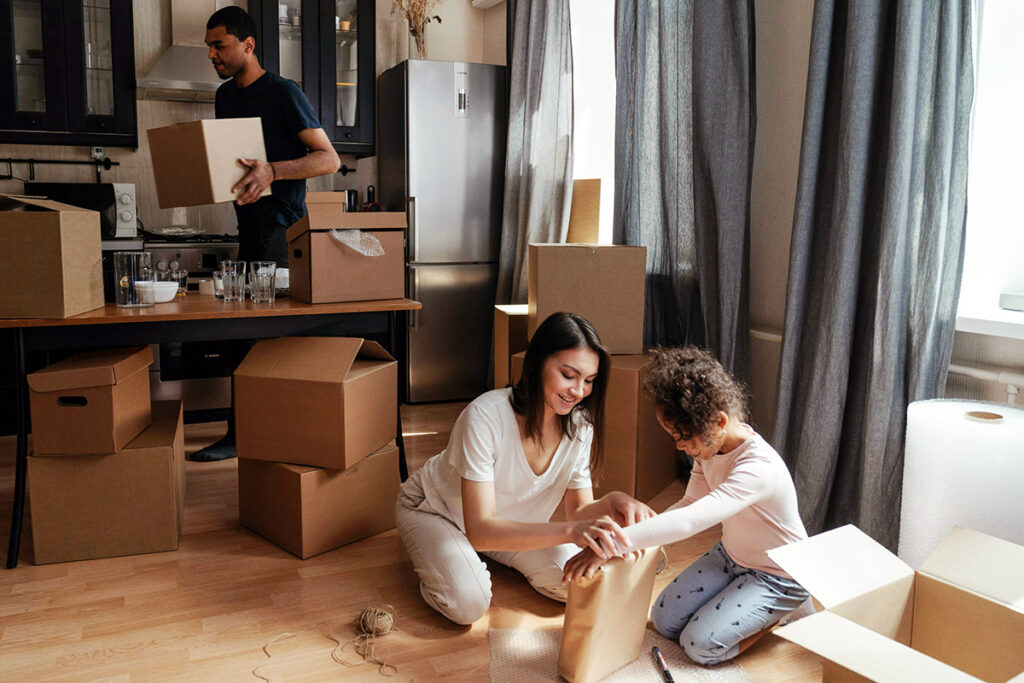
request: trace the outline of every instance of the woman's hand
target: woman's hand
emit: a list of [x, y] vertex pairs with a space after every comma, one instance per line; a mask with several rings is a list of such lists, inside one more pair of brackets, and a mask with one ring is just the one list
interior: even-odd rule
[[572, 581], [579, 583], [585, 578], [592, 578], [595, 573], [606, 561], [595, 554], [590, 548], [586, 548], [576, 555], [568, 560], [563, 571], [562, 584], [565, 585]]
[[621, 526], [627, 527], [649, 518], [656, 516], [654, 510], [642, 502], [625, 493], [618, 491], [608, 493], [604, 496], [612, 515]]
[[611, 517], [605, 515], [596, 519], [590, 520], [584, 520], [573, 523], [570, 529], [570, 541], [579, 547], [589, 549], [598, 557], [604, 560], [619, 555], [619, 547], [624, 547], [628, 544], [628, 540], [621, 528]]

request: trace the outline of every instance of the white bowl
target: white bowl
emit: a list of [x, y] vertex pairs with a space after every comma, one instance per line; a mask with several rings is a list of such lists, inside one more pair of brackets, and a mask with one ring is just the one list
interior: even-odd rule
[[169, 302], [173, 300], [178, 292], [178, 283], [173, 281], [136, 281], [135, 286], [140, 298], [144, 301], [151, 301], [157, 303]]

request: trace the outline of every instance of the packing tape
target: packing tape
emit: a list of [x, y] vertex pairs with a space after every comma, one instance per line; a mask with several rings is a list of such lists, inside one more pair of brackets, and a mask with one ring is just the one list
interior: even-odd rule
[[337, 229], [328, 231], [331, 237], [341, 244], [350, 248], [360, 254], [367, 256], [383, 256], [385, 252], [379, 239], [370, 233], [352, 229], [340, 230]]
[[950, 400], [915, 401], [908, 407], [898, 556], [916, 570], [954, 526], [963, 526], [1019, 544], [1024, 544], [1024, 525], [1020, 524], [1021, 511], [1024, 507], [1024, 410], [1001, 404]]

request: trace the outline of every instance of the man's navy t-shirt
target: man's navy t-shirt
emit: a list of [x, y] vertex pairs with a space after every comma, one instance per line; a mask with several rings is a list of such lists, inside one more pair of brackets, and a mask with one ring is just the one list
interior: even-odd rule
[[[270, 72], [266, 72], [246, 88], [239, 88], [231, 78], [217, 89], [215, 102], [215, 115], [217, 119], [226, 118], [258, 117], [262, 119], [263, 135], [268, 161], [292, 160], [305, 156], [308, 150], [297, 136], [302, 130], [322, 127], [307, 98], [295, 82]], [[302, 179], [275, 180], [271, 186], [272, 194], [250, 204], [242, 205], [234, 204], [239, 227], [277, 223], [287, 227], [305, 215], [306, 182]]]

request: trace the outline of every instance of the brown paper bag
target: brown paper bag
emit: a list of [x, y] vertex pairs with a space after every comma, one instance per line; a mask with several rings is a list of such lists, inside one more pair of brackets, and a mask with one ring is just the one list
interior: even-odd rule
[[571, 683], [591, 683], [596, 682], [640, 656], [644, 632], [648, 618], [657, 566], [661, 555], [657, 548], [651, 548], [638, 560], [619, 558], [607, 563], [591, 580], [570, 584], [558, 663], [558, 673]]

